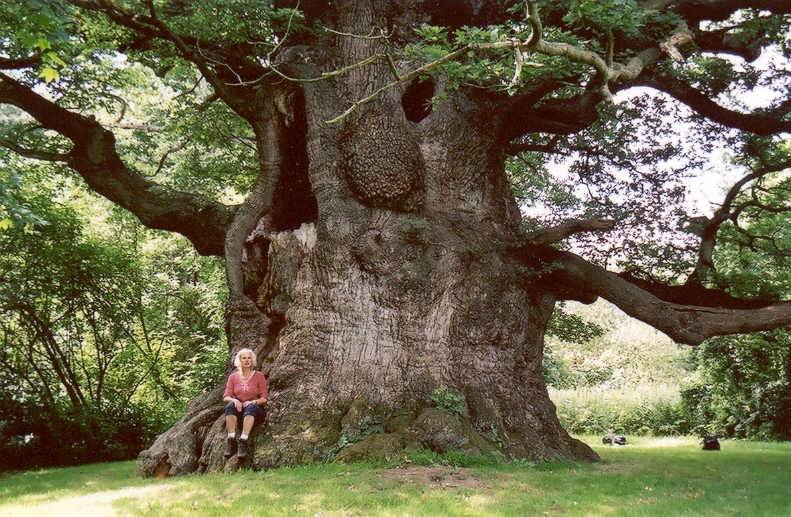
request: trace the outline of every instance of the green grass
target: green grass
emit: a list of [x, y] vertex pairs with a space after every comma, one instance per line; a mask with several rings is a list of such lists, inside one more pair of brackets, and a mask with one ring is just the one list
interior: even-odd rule
[[[444, 459], [445, 463], [471, 465], [463, 470], [450, 466], [425, 467], [410, 463], [395, 469], [365, 464], [331, 464], [279, 469], [274, 471], [208, 475], [147, 481], [136, 477], [134, 462], [113, 463], [8, 474], [0, 477], [0, 515], [81, 514], [92, 517], [109, 514], [146, 515], [481, 515], [659, 515], [663, 516], [708, 515], [791, 516], [791, 443], [740, 442], [724, 441], [722, 452], [702, 452], [694, 438], [637, 438], [627, 447], [596, 447], [604, 461], [592, 465], [555, 462], [533, 464], [528, 462], [500, 463], [485, 461], [472, 462], [460, 455]], [[422, 464], [432, 459], [428, 454], [414, 459]]]

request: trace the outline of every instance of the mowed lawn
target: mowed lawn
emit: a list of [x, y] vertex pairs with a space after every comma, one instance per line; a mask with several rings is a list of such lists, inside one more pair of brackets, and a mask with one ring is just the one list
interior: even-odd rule
[[[598, 464], [542, 463], [467, 463], [467, 467], [448, 465], [419, 465], [428, 462], [429, 456], [414, 456], [411, 462], [388, 468], [366, 464], [328, 464], [260, 472], [247, 472], [152, 480], [137, 478], [134, 462], [108, 463], [0, 475], [0, 515], [80, 515], [91, 517], [102, 515], [393, 515], [696, 515], [791, 516], [791, 443], [742, 442], [724, 441], [722, 452], [702, 452], [695, 438], [637, 438], [625, 447], [602, 447], [590, 439], [604, 460]], [[465, 463], [461, 457], [448, 463]]]

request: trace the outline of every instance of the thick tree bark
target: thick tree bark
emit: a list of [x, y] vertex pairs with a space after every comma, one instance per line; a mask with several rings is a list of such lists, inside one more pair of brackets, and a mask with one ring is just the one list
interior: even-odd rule
[[[246, 346], [256, 349], [271, 383], [267, 423], [255, 431], [251, 467], [258, 468], [317, 461], [393, 456], [410, 447], [502, 454], [507, 457], [595, 460], [597, 454], [562, 430], [546, 391], [541, 365], [544, 333], [557, 296], [588, 299], [603, 296], [682, 341], [694, 343], [719, 332], [780, 325], [791, 319], [787, 304], [750, 310], [712, 310], [705, 302], [682, 306], [581, 260], [543, 246], [573, 232], [608, 229], [608, 221], [579, 221], [526, 237], [518, 231], [519, 213], [505, 175], [505, 154], [511, 141], [530, 131], [570, 133], [588, 126], [597, 118], [596, 106], [607, 92], [593, 87], [572, 98], [541, 99], [559, 85], [554, 79], [510, 100], [473, 88], [452, 91], [433, 111], [426, 106], [441, 84], [419, 79], [402, 90], [396, 63], [385, 63], [386, 42], [374, 35], [392, 30], [390, 44], [414, 37], [405, 29], [440, 17], [430, 1], [419, 10], [397, 9], [397, 3], [373, 0], [369, 2], [302, 2], [308, 20], [332, 29], [293, 38], [304, 45], [282, 50], [274, 61], [278, 77], [308, 79], [291, 83], [299, 92], [291, 128], [279, 147], [284, 153], [272, 203], [264, 219], [247, 239], [247, 269], [233, 276], [245, 297], [233, 296], [228, 308], [228, 334], [231, 351]], [[234, 469], [237, 459], [224, 460], [221, 387], [190, 403], [186, 416], [140, 455], [140, 471], [146, 475]], [[533, 44], [546, 55], [563, 55], [594, 67], [612, 92], [649, 75], [644, 69], [662, 57], [659, 47], [641, 48], [626, 66], [611, 67], [600, 56], [561, 44], [540, 43]], [[763, 134], [766, 120], [700, 107], [701, 112], [723, 122]], [[441, 388], [465, 395], [456, 415], [437, 410], [431, 396]], [[467, 19], [505, 17], [502, 2], [472, 2]], [[247, 120], [256, 120], [248, 102], [229, 102]], [[240, 255], [239, 234], [225, 260]], [[282, 198], [284, 181], [299, 187]], [[695, 101], [694, 95], [682, 91], [683, 102]], [[754, 313], [761, 321], [742, 325]]]
[[[440, 451], [459, 449], [474, 453], [501, 453], [508, 457], [596, 460], [596, 453], [561, 429], [544, 383], [541, 365], [544, 331], [556, 299], [537, 283], [526, 280], [523, 262], [513, 251], [519, 215], [504, 174], [504, 151], [491, 136], [498, 128], [486, 105], [461, 92], [417, 123], [406, 118], [399, 91], [388, 92], [334, 126], [325, 123], [377, 85], [389, 80], [387, 67], [368, 66], [334, 83], [310, 83], [303, 85], [307, 135], [308, 179], [319, 210], [316, 220], [291, 231], [270, 234], [265, 278], [255, 290], [259, 315], [229, 311], [231, 347], [253, 343], [265, 361], [272, 393], [267, 422], [256, 434], [252, 467], [260, 468], [322, 460], [394, 455], [405, 448], [422, 446]], [[186, 417], [140, 456], [140, 469], [147, 475], [168, 469], [171, 474], [234, 468], [237, 460], [223, 461], [221, 449], [224, 437], [219, 389], [192, 405]], [[461, 416], [451, 416], [432, 407], [431, 394], [441, 386], [465, 396]], [[336, 44], [346, 62], [355, 62], [374, 50], [370, 40], [340, 37]], [[344, 15], [372, 24], [369, 11], [353, 6]], [[322, 66], [305, 53], [294, 59], [306, 74], [307, 66]]]

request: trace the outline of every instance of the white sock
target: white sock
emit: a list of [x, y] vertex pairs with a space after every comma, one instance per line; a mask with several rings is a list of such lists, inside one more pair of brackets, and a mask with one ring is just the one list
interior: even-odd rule
[[229, 432], [228, 434], [228, 438], [232, 439], [235, 438], [235, 432]]
[[240, 440], [247, 440], [248, 436], [247, 434], [243, 433], [240, 436]]

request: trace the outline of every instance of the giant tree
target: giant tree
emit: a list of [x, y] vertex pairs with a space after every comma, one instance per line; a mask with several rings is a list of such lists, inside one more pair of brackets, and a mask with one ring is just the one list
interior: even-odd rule
[[[754, 190], [753, 210], [784, 211], [783, 181], [761, 181], [790, 165], [779, 136], [791, 130], [787, 78], [774, 67], [750, 67], [766, 47], [782, 61], [791, 5], [781, 0], [634, 0], [597, 2], [342, 0], [336, 1], [31, 0], [2, 8], [0, 102], [17, 108], [4, 122], [2, 144], [19, 155], [68, 167], [96, 192], [134, 213], [145, 226], [184, 234], [201, 254], [224, 257], [228, 281], [227, 332], [230, 350], [252, 346], [263, 360], [272, 388], [267, 427], [255, 438], [255, 468], [319, 460], [335, 455], [392, 454], [411, 445], [503, 453], [509, 457], [595, 459], [595, 453], [561, 429], [541, 376], [543, 337], [557, 300], [604, 298], [683, 343], [695, 345], [710, 336], [774, 328], [791, 323], [791, 304], [765, 293], [745, 300], [732, 296], [717, 274], [716, 241], [721, 226], [737, 225], [746, 208], [737, 193]], [[663, 121], [651, 104], [613, 105], [617, 93], [637, 86], [664, 93], [665, 117], [684, 104], [688, 121], [727, 135], [748, 171], [712, 218], [679, 221], [695, 234], [695, 252], [686, 240], [661, 242], [638, 232], [626, 233], [613, 257], [625, 264], [609, 272], [603, 246], [573, 254], [564, 243], [578, 235], [617, 231], [636, 221], [637, 206], [655, 211], [648, 222], [679, 216], [674, 174], [697, 159], [654, 132], [647, 148], [631, 147], [639, 132]], [[223, 468], [219, 387], [189, 404], [185, 417], [140, 456], [141, 471], [177, 474]], [[746, 111], [723, 102], [723, 94], [756, 87], [783, 91], [772, 105]], [[156, 74], [161, 103], [140, 108], [129, 82]], [[428, 406], [433, 393], [464, 394], [460, 416], [448, 417]], [[547, 180], [546, 161], [554, 156], [568, 156], [565, 190]], [[544, 216], [522, 217], [540, 193], [554, 189], [558, 207], [542, 202]], [[752, 245], [781, 253], [773, 235], [753, 236]], [[248, 188], [244, 198], [231, 203], [223, 185]], [[213, 190], [199, 177], [207, 170], [215, 173]], [[582, 188], [585, 204], [569, 209]]]

